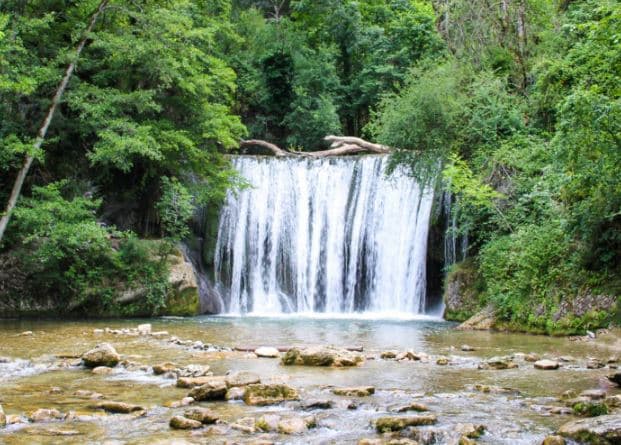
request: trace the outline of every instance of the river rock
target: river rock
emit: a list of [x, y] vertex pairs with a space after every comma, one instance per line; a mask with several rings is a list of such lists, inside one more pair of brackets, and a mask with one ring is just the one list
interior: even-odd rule
[[606, 415], [572, 421], [561, 426], [558, 432], [560, 435], [582, 442], [593, 445], [613, 445], [621, 443], [621, 414], [615, 414], [613, 415]]
[[375, 428], [380, 433], [395, 431], [400, 431], [411, 426], [416, 426], [431, 425], [437, 423], [437, 417], [434, 415], [417, 415], [413, 416], [403, 416], [405, 417], [390, 416], [378, 418], [375, 422]]
[[85, 366], [91, 368], [95, 368], [99, 366], [106, 366], [113, 367], [117, 365], [121, 359], [121, 357], [110, 343], [102, 343], [81, 355]]
[[180, 377], [201, 377], [213, 375], [210, 372], [210, 367], [207, 365], [202, 365], [192, 364], [177, 369], [176, 373]]
[[334, 388], [331, 390], [333, 394], [341, 396], [359, 397], [363, 397], [371, 395], [375, 393], [375, 388], [372, 386], [363, 386], [359, 387], [350, 387]]
[[204, 376], [202, 377], [181, 377], [177, 379], [176, 386], [180, 388], [192, 388], [200, 386], [207, 384], [216, 385], [226, 385], [225, 376]]
[[254, 352], [257, 357], [264, 358], [278, 358], [280, 357], [280, 353], [277, 348], [271, 347], [260, 347], [256, 349], [255, 348]]
[[290, 349], [284, 356], [282, 360], [283, 365], [323, 366], [343, 367], [356, 366], [364, 362], [364, 356], [361, 354], [330, 346], [313, 346], [315, 347], [299, 348], [295, 347]]
[[534, 363], [534, 368], [542, 370], [555, 370], [559, 368], [560, 364], [556, 361], [545, 359], [541, 360], [539, 360]]
[[313, 400], [308, 400], [302, 403], [301, 406], [302, 409], [310, 410], [319, 409], [331, 409], [334, 405], [334, 401], [327, 399], [311, 399]]
[[471, 352], [475, 351], [475, 348], [469, 345], [465, 344], [463, 345], [461, 345], [460, 350], [464, 352]]
[[227, 391], [227, 387], [223, 379], [219, 380], [214, 380], [193, 388], [187, 396], [192, 397], [197, 401], [214, 400], [224, 400]]
[[566, 441], [565, 440], [562, 436], [556, 435], [552, 435], [545, 437], [541, 445], [566, 445]]
[[604, 401], [607, 406], [613, 408], [617, 408], [621, 407], [621, 394], [617, 394], [612, 396], [606, 397], [605, 401]]
[[404, 405], [393, 408], [392, 411], [402, 413], [400, 412], [415, 411], [420, 412], [429, 411], [428, 407], [424, 405], [419, 403], [414, 402], [407, 405]]
[[5, 427], [7, 423], [7, 419], [3, 409], [1, 404], [0, 406], [0, 428]]
[[184, 412], [184, 417], [190, 419], [198, 421], [204, 424], [212, 424], [218, 421], [219, 417], [216, 413], [211, 410], [207, 408], [199, 407], [195, 407], [189, 409]]
[[608, 376], [607, 375], [608, 380], [609, 380], [619, 386], [621, 386], [621, 372], [617, 372]]
[[299, 400], [299, 393], [293, 388], [284, 384], [253, 384], [247, 386], [245, 391], [243, 400], [247, 405], [262, 406], [277, 404], [285, 401], [294, 400]]
[[162, 363], [154, 365], [153, 365], [152, 369], [154, 374], [156, 375], [160, 375], [168, 373], [176, 373], [177, 369], [177, 365], [173, 363], [169, 362], [164, 362], [166, 363]]
[[92, 373], [98, 375], [107, 375], [111, 373], [112, 373], [112, 368], [105, 366], [99, 366], [92, 369]]
[[440, 357], [436, 360], [436, 364], [441, 366], [445, 366], [449, 364], [449, 359], [446, 357]]
[[250, 434], [256, 432], [256, 420], [251, 417], [245, 417], [238, 420], [231, 424], [231, 428]]
[[99, 402], [95, 407], [111, 413], [119, 413], [126, 414], [139, 411], [144, 411], [144, 408], [140, 406], [126, 403], [124, 402], [108, 401]]
[[590, 399], [591, 400], [600, 400], [605, 398], [606, 396], [606, 391], [601, 389], [589, 389], [591, 390], [586, 390], [581, 392], [579, 396], [582, 397], [586, 397]]
[[228, 388], [235, 387], [245, 386], [251, 384], [257, 384], [261, 382], [260, 377], [256, 374], [252, 372], [248, 371], [236, 371], [238, 372], [233, 372], [225, 376], [225, 382]]
[[387, 350], [389, 351], [385, 351], [381, 352], [380, 357], [380, 358], [385, 359], [395, 359], [398, 353], [397, 351], [391, 350]]
[[303, 419], [299, 417], [288, 417], [280, 420], [278, 423], [277, 429], [279, 433], [284, 434], [290, 435], [295, 434], [301, 434], [307, 431], [308, 427], [307, 422]]
[[541, 360], [541, 358], [539, 354], [533, 353], [532, 352], [525, 355], [524, 360], [528, 362], [536, 362], [540, 360]]
[[589, 360], [588, 358], [586, 365], [587, 369], [599, 369], [604, 367], [605, 365], [603, 362], [598, 359], [594, 358], [590, 358]]
[[48, 422], [56, 420], [62, 420], [65, 418], [65, 414], [62, 413], [56, 409], [45, 409], [41, 408], [43, 409], [38, 409], [31, 413], [29, 417], [30, 421], [35, 422]]
[[477, 438], [481, 437], [484, 433], [486, 429], [485, 425], [476, 425], [471, 423], [467, 423], [463, 424], [460, 423], [455, 426], [455, 431], [459, 434], [468, 438]]
[[181, 416], [175, 416], [170, 419], [169, 424], [171, 428], [176, 429], [180, 429], [185, 430], [201, 428], [203, 424], [199, 421], [191, 419]]
[[478, 365], [478, 369], [491, 370], [502, 370], [516, 368], [519, 366], [514, 362], [512, 360], [499, 357], [493, 357]]

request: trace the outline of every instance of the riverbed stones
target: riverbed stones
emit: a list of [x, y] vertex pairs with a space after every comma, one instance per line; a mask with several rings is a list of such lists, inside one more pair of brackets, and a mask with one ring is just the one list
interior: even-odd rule
[[297, 390], [285, 384], [277, 384], [254, 384], [246, 386], [246, 388], [243, 399], [247, 405], [262, 406], [277, 404], [284, 402], [284, 401], [299, 400], [299, 395]]
[[372, 386], [362, 386], [358, 387], [347, 387], [333, 388], [331, 391], [333, 394], [341, 396], [358, 397], [364, 397], [369, 396], [375, 393], [375, 388]]
[[206, 365], [191, 364], [177, 369], [176, 372], [179, 377], [201, 377], [208, 376], [212, 375], [210, 371], [210, 366]]
[[475, 351], [475, 348], [467, 344], [463, 344], [462, 346], [461, 344], [460, 350], [464, 352], [471, 352]]
[[186, 430], [195, 429], [201, 428], [203, 424], [199, 421], [191, 419], [181, 416], [173, 416], [170, 420], [169, 424], [171, 428], [176, 429]]
[[278, 349], [274, 347], [268, 347], [264, 346], [258, 348], [254, 350], [254, 352], [257, 357], [264, 358], [278, 358], [280, 357], [280, 353]]
[[3, 409], [1, 404], [0, 406], [0, 428], [2, 428], [6, 426], [7, 422], [6, 415]]
[[85, 366], [91, 368], [95, 368], [101, 366], [114, 367], [120, 362], [120, 356], [112, 345], [108, 343], [101, 343], [94, 348], [86, 352], [82, 356], [82, 360]]
[[485, 426], [481, 424], [477, 425], [470, 423], [466, 423], [462, 424], [460, 423], [455, 426], [454, 430], [459, 434], [468, 438], [478, 438], [482, 436], [485, 432], [486, 428]]
[[140, 411], [144, 411], [144, 407], [123, 402], [113, 401], [103, 401], [94, 406], [98, 409], [102, 409], [107, 412], [114, 413], [127, 414]]
[[311, 346], [313, 347], [301, 348], [294, 347], [287, 351], [282, 360], [282, 365], [292, 365], [329, 367], [349, 367], [356, 366], [364, 362], [364, 357], [362, 354], [330, 346]]
[[397, 431], [400, 431], [408, 427], [417, 426], [434, 425], [437, 421], [437, 417], [434, 415], [413, 415], [409, 416], [387, 416], [376, 419], [375, 426], [377, 432], [382, 433]]
[[562, 436], [556, 435], [552, 435], [545, 437], [541, 445], [566, 445], [566, 441], [565, 440]]
[[534, 363], [534, 367], [535, 369], [544, 370], [554, 370], [558, 369], [560, 365], [557, 361], [546, 359], [541, 359], [543, 360], [539, 360]]
[[32, 412], [29, 416], [29, 420], [32, 422], [48, 422], [58, 420], [62, 420], [65, 418], [65, 414], [61, 413], [58, 409], [51, 409], [41, 408]]
[[107, 366], [100, 366], [93, 368], [91, 372], [96, 375], [107, 375], [111, 373], [112, 373], [112, 368], [111, 368]]
[[211, 424], [215, 423], [219, 420], [219, 416], [214, 412], [208, 408], [200, 407], [196, 407], [185, 410], [183, 417], [198, 421], [204, 424]]
[[621, 443], [621, 414], [615, 414], [611, 415], [604, 415], [596, 417], [582, 419], [569, 422], [561, 426], [558, 432], [561, 435], [591, 445], [612, 445]]
[[605, 365], [601, 360], [594, 358], [589, 358], [587, 361], [586, 365], [587, 369], [599, 369], [604, 367]]
[[147, 335], [151, 334], [152, 330], [152, 325], [149, 323], [144, 323], [146, 324], [141, 324], [137, 326], [137, 330], [140, 335]]
[[225, 382], [223, 378], [218, 379], [214, 378], [214, 379], [192, 389], [188, 395], [189, 397], [193, 397], [196, 401], [220, 400], [224, 400], [227, 391], [227, 387]]
[[238, 371], [225, 375], [225, 382], [228, 388], [246, 386], [252, 384], [257, 384], [261, 382], [260, 377], [256, 374], [252, 372], [248, 371]]

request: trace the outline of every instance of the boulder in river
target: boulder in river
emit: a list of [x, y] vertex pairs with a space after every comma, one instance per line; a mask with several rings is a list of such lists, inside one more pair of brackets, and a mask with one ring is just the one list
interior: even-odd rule
[[519, 366], [510, 359], [499, 357], [494, 357], [489, 359], [484, 362], [479, 364], [478, 368], [488, 370], [502, 370], [516, 368]]
[[562, 436], [591, 445], [613, 445], [621, 443], [621, 414], [616, 414], [612, 415], [606, 415], [572, 421], [561, 426], [558, 432]]
[[313, 399], [305, 401], [300, 405], [302, 409], [310, 410], [319, 409], [331, 409], [334, 405], [334, 401], [327, 399]]
[[351, 387], [333, 388], [332, 393], [336, 395], [342, 396], [359, 397], [363, 397], [371, 395], [375, 393], [375, 388], [372, 386], [363, 386], [359, 387]]
[[560, 364], [556, 361], [545, 359], [541, 359], [543, 360], [539, 360], [534, 363], [534, 367], [537, 369], [544, 370], [555, 370], [559, 368]]
[[184, 417], [190, 419], [198, 421], [204, 424], [212, 424], [218, 421], [219, 417], [216, 413], [211, 410], [207, 408], [201, 407], [195, 407], [189, 409], [184, 412]]
[[381, 352], [380, 357], [380, 358], [385, 359], [395, 359], [398, 353], [398, 351], [390, 350], [385, 351]]
[[254, 350], [255, 355], [257, 355], [257, 357], [264, 358], [278, 358], [280, 357], [280, 353], [278, 349], [273, 347], [267, 347], [263, 346], [265, 347], [260, 347]]
[[260, 377], [256, 374], [252, 372], [248, 371], [237, 371], [226, 375], [225, 378], [225, 382], [228, 388], [235, 387], [245, 386], [251, 384], [257, 384], [261, 382]]
[[301, 434], [307, 431], [308, 425], [306, 421], [303, 418], [295, 416], [297, 417], [289, 417], [281, 419], [278, 423], [277, 429], [280, 434], [285, 434], [289, 435], [296, 434]]
[[152, 369], [154, 374], [156, 375], [160, 375], [165, 374], [170, 372], [172, 373], [176, 373], [178, 367], [174, 363], [168, 362], [164, 362], [166, 363], [162, 363], [154, 365], [153, 365]]
[[284, 384], [253, 384], [246, 387], [243, 400], [247, 405], [262, 406], [277, 404], [285, 401], [294, 400], [299, 400], [299, 395], [296, 389]]
[[343, 367], [356, 366], [364, 362], [364, 357], [362, 354], [330, 346], [313, 346], [315, 347], [299, 348], [295, 347], [286, 352], [281, 362], [285, 365], [324, 366]]
[[227, 387], [223, 379], [219, 380], [215, 380], [193, 388], [187, 396], [192, 397], [197, 401], [214, 400], [224, 400], [227, 391]]
[[175, 416], [170, 419], [169, 424], [171, 428], [176, 429], [181, 429], [185, 430], [201, 428], [203, 424], [201, 422], [181, 416]]
[[424, 405], [419, 403], [414, 402], [409, 404], [405, 405], [398, 406], [392, 409], [393, 412], [397, 412], [402, 413], [400, 412], [415, 411], [420, 412], [429, 411], [428, 407]]
[[432, 425], [437, 422], [437, 417], [434, 415], [414, 415], [412, 416], [387, 416], [378, 418], [375, 422], [375, 427], [378, 433], [383, 433], [395, 431], [400, 431], [411, 426], [417, 426]]
[[120, 356], [114, 348], [113, 346], [108, 343], [101, 343], [94, 348], [86, 352], [82, 355], [82, 359], [85, 366], [92, 368], [95, 368], [101, 366], [114, 367], [120, 362]]

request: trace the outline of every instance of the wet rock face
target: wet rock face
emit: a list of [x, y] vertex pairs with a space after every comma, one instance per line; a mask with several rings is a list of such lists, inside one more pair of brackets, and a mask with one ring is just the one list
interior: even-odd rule
[[254, 384], [246, 387], [243, 400], [248, 405], [263, 406], [276, 404], [291, 400], [299, 400], [299, 393], [293, 388], [284, 384]]
[[614, 414], [612, 415], [606, 415], [569, 422], [561, 426], [558, 432], [561, 436], [567, 437], [591, 445], [613, 445], [621, 443], [621, 414]]
[[364, 356], [361, 354], [329, 346], [315, 346], [317, 347], [299, 348], [291, 348], [282, 359], [282, 365], [325, 366], [341, 367], [356, 366], [364, 362]]
[[103, 343], [98, 345], [94, 348], [86, 352], [82, 356], [82, 358], [84, 365], [90, 368], [95, 368], [101, 366], [114, 367], [120, 362], [120, 356], [114, 348], [113, 346], [108, 343]]

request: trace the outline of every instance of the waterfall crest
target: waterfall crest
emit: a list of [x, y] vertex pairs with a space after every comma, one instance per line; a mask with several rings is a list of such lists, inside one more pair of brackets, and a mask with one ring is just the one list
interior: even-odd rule
[[433, 191], [422, 187], [399, 170], [388, 177], [384, 173], [387, 162], [386, 156], [364, 156], [353, 158], [329, 158], [317, 159], [238, 156], [233, 159], [234, 166], [251, 185], [237, 194], [229, 193], [220, 216], [215, 259], [216, 285], [229, 313], [263, 313], [308, 312], [345, 313], [367, 311], [404, 314], [424, 313], [425, 308], [426, 260], [428, 230], [433, 198]]

